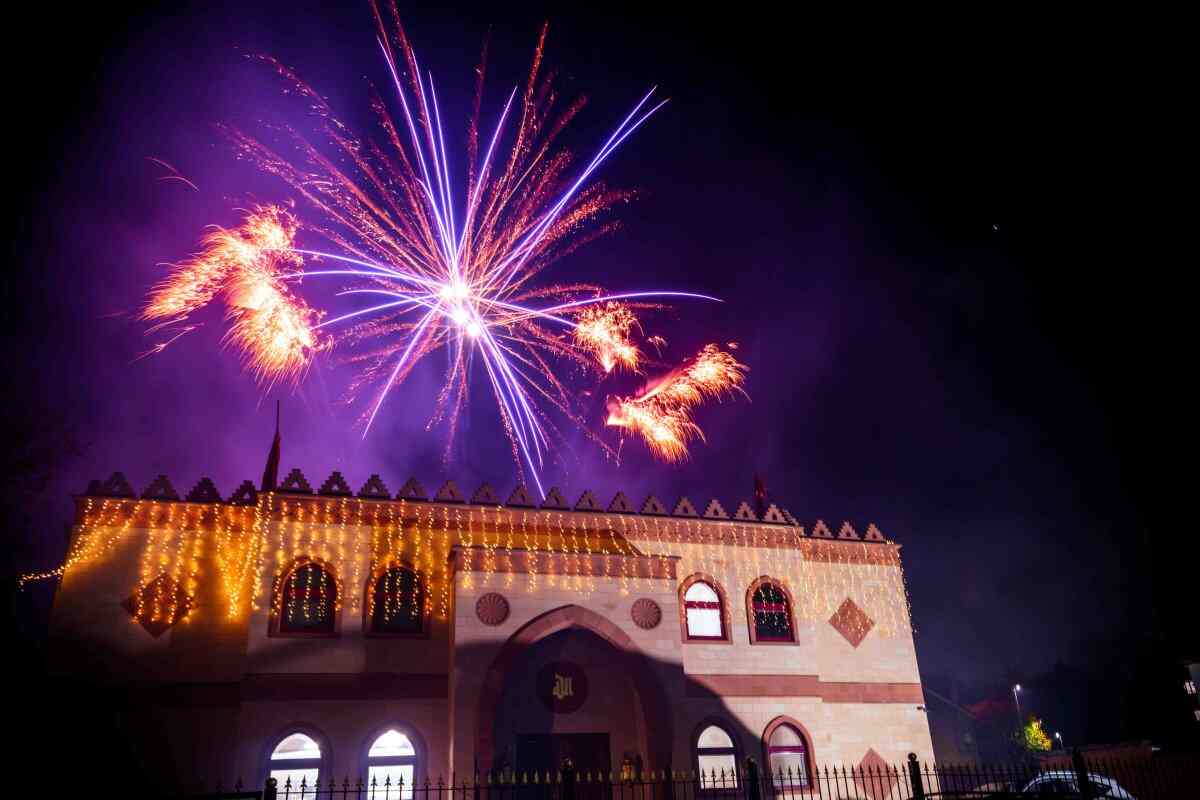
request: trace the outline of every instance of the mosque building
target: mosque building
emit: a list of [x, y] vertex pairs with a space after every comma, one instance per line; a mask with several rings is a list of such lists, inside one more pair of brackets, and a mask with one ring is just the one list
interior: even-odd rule
[[538, 500], [520, 485], [503, 499], [487, 484], [467, 497], [449, 480], [431, 495], [411, 478], [395, 494], [374, 474], [357, 491], [336, 471], [315, 490], [298, 469], [277, 483], [270, 464], [262, 486], [247, 481], [226, 498], [205, 478], [182, 499], [163, 475], [138, 494], [120, 472], [78, 496], [70, 547], [52, 611], [54, 672], [87, 679], [121, 696], [125, 729], [168, 785], [174, 776], [239, 776], [251, 785], [271, 776], [310, 784], [344, 776], [413, 781], [552, 769], [569, 757], [580, 770], [730, 771], [748, 756], [801, 787], [818, 764], [873, 765], [934, 756], [913, 641], [899, 547], [874, 525], [803, 523], [764, 498], [732, 506], [648, 497], [636, 505], [622, 492], [603, 504], [588, 490], [569, 498], [556, 488]]

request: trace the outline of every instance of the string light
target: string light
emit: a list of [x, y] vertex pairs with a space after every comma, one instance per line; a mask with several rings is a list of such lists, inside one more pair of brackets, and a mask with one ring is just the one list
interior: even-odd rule
[[[258, 608], [268, 574], [279, 589], [271, 597], [270, 610], [293, 621], [337, 613], [344, 606], [374, 614], [374, 586], [362, 583], [364, 565], [374, 577], [389, 565], [413, 567], [412, 600], [396, 574], [386, 577], [385, 617], [421, 597], [419, 613], [445, 620], [450, 613], [451, 550], [459, 550], [457, 573], [465, 589], [499, 580], [511, 590], [517, 572], [526, 572], [525, 591], [536, 594], [543, 585], [586, 596], [594, 593], [599, 580], [616, 581], [622, 595], [658, 590], [674, 559], [680, 579], [697, 572], [712, 576], [735, 598], [756, 579], [767, 576], [788, 589], [796, 622], [828, 621], [849, 598], [863, 613], [842, 620], [851, 633], [891, 636], [911, 632], [909, 596], [898, 548], [891, 543], [810, 536], [799, 527], [726, 520], [469, 506], [348, 498], [279, 497], [267, 491], [251, 506], [87, 497], [80, 502], [77, 528], [64, 563], [56, 569], [21, 576], [19, 585], [61, 577], [106, 560], [119, 549], [141, 545], [133, 615], [136, 621], [170, 621], [198, 613], [192, 599], [210, 576], [222, 597], [221, 610], [230, 621]], [[343, 575], [350, 578], [350, 600], [340, 585]], [[821, 522], [813, 530], [829, 532]]]

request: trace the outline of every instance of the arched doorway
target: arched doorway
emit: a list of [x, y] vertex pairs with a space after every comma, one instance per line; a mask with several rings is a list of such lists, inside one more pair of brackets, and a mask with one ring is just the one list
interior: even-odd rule
[[[505, 643], [485, 673], [476, 718], [476, 755], [481, 773], [517, 764], [553, 763], [566, 754], [584, 768], [618, 769], [627, 752], [639, 758], [644, 769], [669, 769], [673, 737], [670, 710], [656, 675], [656, 666], [622, 630], [601, 615], [579, 606], [567, 605], [545, 613], [525, 624]], [[607, 746], [607, 760], [600, 756]]]

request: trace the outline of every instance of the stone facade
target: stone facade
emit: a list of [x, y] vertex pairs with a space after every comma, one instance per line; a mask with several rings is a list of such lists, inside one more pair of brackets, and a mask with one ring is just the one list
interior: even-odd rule
[[[515, 491], [508, 506], [462, 503], [456, 486], [438, 491], [444, 502], [424, 501], [414, 482], [403, 500], [382, 499], [378, 486], [355, 497], [313, 495], [298, 473], [296, 493], [248, 494], [235, 503], [177, 501], [163, 478], [152, 497], [80, 497], [72, 551], [54, 604], [53, 633], [59, 673], [86, 677], [125, 698], [134, 717], [152, 716], [167, 735], [147, 746], [161, 754], [164, 784], [178, 774], [261, 780], [272, 748], [288, 732], [305, 731], [321, 745], [323, 775], [363, 775], [370, 742], [389, 727], [401, 730], [415, 743], [419, 776], [478, 774], [510, 765], [515, 735], [608, 733], [611, 770], [630, 757], [649, 769], [695, 770], [696, 735], [713, 720], [728, 730], [740, 757], [766, 758], [766, 736], [782, 721], [805, 736], [810, 763], [856, 765], [871, 757], [898, 764], [910, 751], [927, 761], [933, 756], [896, 546], [871, 526], [864, 539], [818, 522], [809, 536], [790, 514], [774, 508], [763, 519], [728, 519], [719, 503], [703, 518], [690, 501], [642, 503], [643, 513], [600, 511], [588, 492], [584, 511], [528, 507], [528, 495]], [[327, 570], [337, 588], [332, 631], [288, 636], [278, 625], [280, 587], [297, 564], [312, 562]], [[426, 614], [417, 634], [383, 635], [372, 629], [370, 591], [381, 564], [408, 564], [421, 575]], [[696, 579], [713, 585], [721, 597], [722, 640], [688, 640], [683, 592]], [[558, 713], [538, 698], [533, 676], [558, 663], [574, 664], [588, 696], [570, 713]], [[754, 641], [756, 588], [765, 581], [781, 587], [793, 641]], [[167, 601], [159, 588], [141, 590], [165, 574], [187, 592], [188, 605], [172, 609], [180, 621], [149, 607]]]

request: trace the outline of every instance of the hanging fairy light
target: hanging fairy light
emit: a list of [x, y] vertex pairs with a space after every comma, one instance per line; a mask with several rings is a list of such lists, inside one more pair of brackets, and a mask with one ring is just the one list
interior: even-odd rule
[[[134, 621], [167, 621], [204, 612], [189, 600], [204, 582], [214, 580], [224, 618], [232, 621], [260, 608], [259, 598], [273, 585], [286, 587], [271, 594], [270, 611], [293, 622], [310, 622], [340, 611], [344, 602], [357, 612], [366, 601], [368, 619], [378, 601], [386, 601], [388, 616], [410, 603], [389, 577], [383, 599], [363, 591], [363, 569], [393, 563], [411, 565], [419, 591], [422, 616], [448, 619], [452, 580], [460, 580], [465, 589], [503, 574], [502, 585], [512, 589], [518, 572], [527, 573], [522, 590], [532, 594], [554, 587], [589, 597], [601, 581], [614, 581], [622, 596], [660, 586], [670, 559], [678, 559], [681, 576], [702, 571], [728, 587], [747, 586], [764, 576], [789, 589], [795, 622], [828, 621], [848, 598], [864, 613], [842, 621], [850, 633], [889, 636], [911, 632], [908, 591], [897, 547], [881, 539], [836, 538], [818, 521], [810, 536], [796, 526], [723, 519], [603, 513], [349, 498], [334, 499], [265, 492], [251, 505], [87, 497], [79, 503], [77, 528], [64, 563], [56, 569], [21, 576], [21, 586], [91, 568], [126, 548], [137, 551]], [[348, 600], [336, 583], [345, 575], [356, 588]], [[451, 568], [451, 554], [459, 551], [457, 568]], [[320, 564], [319, 568], [297, 568], [301, 562]]]

